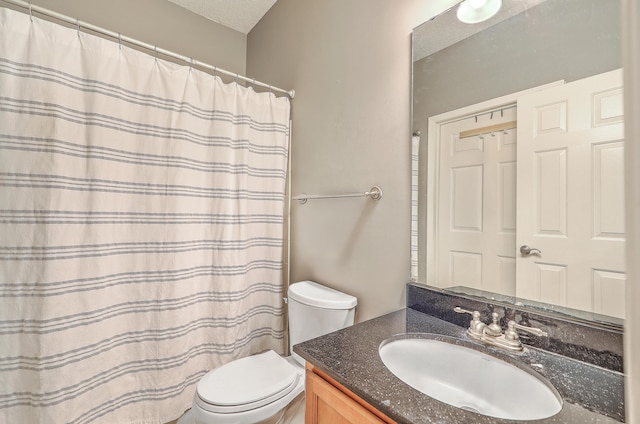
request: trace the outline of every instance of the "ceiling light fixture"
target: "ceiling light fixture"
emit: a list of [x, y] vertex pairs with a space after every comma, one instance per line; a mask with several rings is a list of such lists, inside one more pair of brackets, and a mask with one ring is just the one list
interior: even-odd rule
[[457, 12], [457, 17], [461, 22], [471, 24], [482, 22], [491, 18], [499, 11], [502, 5], [502, 0], [464, 0], [459, 6]]

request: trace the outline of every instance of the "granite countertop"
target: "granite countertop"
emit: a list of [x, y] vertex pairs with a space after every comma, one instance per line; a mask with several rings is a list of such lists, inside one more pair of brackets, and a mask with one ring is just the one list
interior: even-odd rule
[[[407, 333], [432, 333], [469, 340], [464, 328], [411, 309], [403, 309], [294, 346], [294, 351], [312, 364], [392, 419], [400, 423], [507, 423], [512, 421], [490, 417], [459, 409], [426, 396], [402, 382], [385, 367], [378, 354], [379, 343], [392, 336]], [[490, 347], [486, 347], [487, 353], [497, 356], [507, 356], [526, 365], [541, 364], [541, 369], [534, 369], [552, 383], [561, 395], [564, 402], [562, 410], [556, 415], [547, 419], [527, 421], [533, 423], [597, 423], [606, 424], [624, 421], [624, 379], [622, 374], [532, 347], [526, 347], [524, 353], [512, 354]]]

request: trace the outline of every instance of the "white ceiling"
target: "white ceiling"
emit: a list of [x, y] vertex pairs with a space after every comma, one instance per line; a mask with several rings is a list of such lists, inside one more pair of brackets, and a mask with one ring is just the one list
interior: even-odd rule
[[[503, 5], [499, 13], [494, 18], [479, 24], [470, 25], [460, 23], [455, 17], [456, 7], [452, 7], [449, 11], [433, 18], [424, 24], [414, 29], [413, 60], [416, 61], [466, 38], [472, 35], [539, 4], [546, 0], [503, 0]], [[249, 32], [268, 11], [274, 5], [277, 0], [168, 0], [171, 2], [206, 18], [245, 34]], [[444, 5], [455, 4], [462, 0], [439, 0]]]
[[266, 13], [272, 7], [276, 0], [168, 0], [171, 2], [223, 25], [231, 28], [242, 33], [247, 34]]

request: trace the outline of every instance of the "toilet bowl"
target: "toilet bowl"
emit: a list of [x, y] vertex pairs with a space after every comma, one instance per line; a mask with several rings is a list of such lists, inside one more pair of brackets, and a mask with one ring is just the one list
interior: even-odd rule
[[[179, 420], [177, 424], [248, 424], [276, 422], [287, 406], [303, 392], [305, 387], [305, 375], [304, 360], [296, 354], [287, 357], [283, 357], [270, 350], [265, 352], [233, 361], [207, 373], [198, 383], [191, 409]], [[330, 332], [335, 331], [353, 324], [356, 298], [310, 281], [304, 281], [290, 285], [288, 293], [290, 340], [290, 346]]]
[[290, 357], [284, 358], [272, 350], [234, 361], [207, 373], [198, 383], [191, 412], [193, 419], [192, 423], [218, 423], [222, 424], [253, 423], [264, 421], [276, 415], [304, 390], [304, 367]]

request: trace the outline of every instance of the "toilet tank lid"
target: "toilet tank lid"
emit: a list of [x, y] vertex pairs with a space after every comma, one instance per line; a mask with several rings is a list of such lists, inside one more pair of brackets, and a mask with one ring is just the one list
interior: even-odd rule
[[306, 305], [328, 309], [350, 309], [356, 306], [358, 298], [308, 280], [295, 283], [289, 286], [288, 293], [289, 298]]

